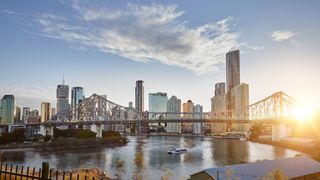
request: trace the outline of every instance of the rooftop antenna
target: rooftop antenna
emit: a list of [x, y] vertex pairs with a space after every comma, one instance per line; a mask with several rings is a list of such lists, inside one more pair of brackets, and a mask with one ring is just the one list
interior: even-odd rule
[[65, 84], [64, 73], [63, 75], [63, 86]]

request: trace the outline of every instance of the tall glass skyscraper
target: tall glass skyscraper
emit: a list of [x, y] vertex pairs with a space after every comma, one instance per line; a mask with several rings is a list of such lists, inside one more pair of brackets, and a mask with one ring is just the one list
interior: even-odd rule
[[232, 104], [231, 95], [231, 89], [240, 84], [240, 54], [239, 50], [234, 50], [236, 51], [231, 51], [226, 54], [226, 67], [227, 93], [227, 109], [230, 110], [234, 109], [234, 105]]
[[4, 95], [2, 99], [1, 98], [0, 117], [0, 124], [13, 124], [14, 122], [14, 121], [16, 110], [15, 98], [14, 95]]
[[167, 93], [158, 92], [156, 93], [149, 93], [149, 111], [152, 112], [166, 112], [167, 110], [167, 102], [168, 100]]
[[84, 97], [84, 89], [81, 87], [74, 87], [72, 88], [71, 97], [71, 101], [72, 115], [73, 119], [78, 119], [79, 115], [78, 106], [84, 99], [85, 95]]
[[69, 102], [69, 86], [64, 84], [65, 83], [58, 85], [57, 88], [57, 113], [64, 112], [64, 111], [68, 111], [70, 107], [68, 100]]
[[140, 112], [144, 111], [144, 91], [143, 82], [142, 80], [138, 80], [137, 82], [136, 80], [135, 95], [135, 109]]

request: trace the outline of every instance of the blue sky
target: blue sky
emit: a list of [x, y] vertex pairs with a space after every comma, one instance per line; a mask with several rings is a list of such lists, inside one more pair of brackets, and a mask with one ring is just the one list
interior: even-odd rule
[[215, 82], [225, 82], [225, 52], [234, 49], [241, 49], [241, 81], [250, 84], [250, 103], [253, 103], [277, 91], [282, 91], [299, 100], [313, 106], [320, 106], [319, 79], [320, 56], [318, 52], [320, 45], [319, 1], [272, 0], [266, 1], [193, 1], [189, 0], [179, 1], [70, 1], [66, 0], [54, 1], [30, 0], [26, 1], [0, 0], [0, 7], [0, 79], [0, 97], [7, 93], [16, 95], [18, 105], [39, 108], [41, 101], [49, 101], [55, 104], [55, 93], [56, 85], [62, 82], [62, 76], [65, 75], [66, 83], [71, 86], [83, 86], [88, 97], [91, 93], [107, 94], [109, 99], [122, 105], [134, 100], [134, 88], [136, 80], [141, 79], [145, 81], [146, 108], [147, 106], [147, 92], [167, 92], [169, 96], [176, 95], [184, 102], [190, 99], [197, 104], [202, 104], [207, 112], [210, 108], [210, 99], [213, 95]]

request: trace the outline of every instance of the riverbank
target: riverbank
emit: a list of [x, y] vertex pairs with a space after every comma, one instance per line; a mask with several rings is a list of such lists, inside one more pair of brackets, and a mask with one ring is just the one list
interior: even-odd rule
[[14, 143], [3, 145], [0, 146], [0, 151], [10, 151], [28, 149], [34, 149], [42, 151], [52, 151], [61, 150], [82, 149], [92, 148], [117, 147], [126, 145], [128, 141], [126, 137], [120, 137], [122, 136], [118, 137], [114, 137], [94, 138], [87, 139], [69, 138], [61, 138], [61, 137], [53, 141], [44, 142], [46, 141], [44, 141], [28, 143]]

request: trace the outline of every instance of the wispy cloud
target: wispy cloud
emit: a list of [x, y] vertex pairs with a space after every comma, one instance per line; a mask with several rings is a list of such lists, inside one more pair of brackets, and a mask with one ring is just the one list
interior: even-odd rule
[[272, 39], [272, 40], [280, 42], [280, 41], [284, 41], [289, 39], [297, 35], [299, 33], [295, 33], [290, 31], [275, 31], [270, 35]]
[[33, 108], [39, 108], [41, 102], [45, 102], [46, 101], [51, 102], [55, 102], [55, 98], [54, 95], [55, 89], [52, 87], [43, 86], [38, 84], [31, 84], [17, 83], [19, 82], [14, 83], [10, 83], [0, 82], [0, 87], [1, 87], [0, 91], [0, 95], [2, 96], [6, 94], [14, 94], [17, 100], [17, 105], [21, 107], [30, 106]]
[[216, 70], [219, 64], [224, 62], [225, 53], [232, 49], [239, 47], [238, 39], [239, 34], [230, 30], [230, 25], [233, 21], [233, 17], [227, 17], [217, 22], [206, 24], [196, 27], [189, 27], [188, 23], [179, 19], [185, 12], [177, 10], [177, 5], [163, 5], [159, 4], [141, 5], [129, 4], [123, 9], [109, 9], [105, 7], [95, 6], [88, 6], [78, 1], [72, 1], [71, 6], [76, 13], [66, 17], [62, 18], [53, 14], [46, 14], [38, 17], [38, 21], [45, 36], [63, 40], [78, 47], [80, 44], [86, 47], [92, 47], [104, 52], [111, 53], [133, 60], [141, 62], [158, 61], [164, 64], [177, 66], [185, 68], [199, 74], [207, 73]]

